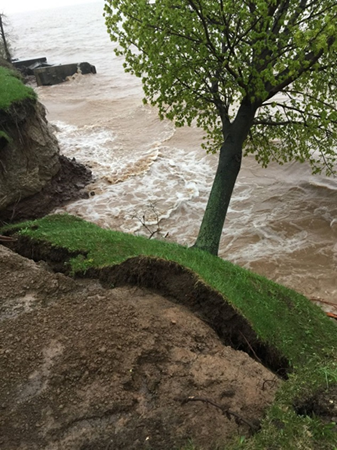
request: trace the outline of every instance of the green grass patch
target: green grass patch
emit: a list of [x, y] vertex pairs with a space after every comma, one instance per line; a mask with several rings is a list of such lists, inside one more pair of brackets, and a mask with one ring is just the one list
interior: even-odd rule
[[337, 432], [334, 424], [324, 424], [317, 417], [301, 416], [296, 413], [293, 406], [296, 399], [310, 395], [321, 390], [337, 389], [337, 325], [325, 316], [324, 312], [299, 293], [264, 278], [205, 252], [162, 241], [153, 240], [104, 229], [70, 215], [54, 215], [38, 220], [4, 228], [2, 232], [9, 229], [36, 241], [47, 242], [54, 247], [65, 248], [72, 252], [86, 252], [87, 256], [81, 255], [70, 260], [72, 274], [85, 271], [90, 268], [98, 268], [118, 264], [132, 257], [143, 255], [173, 261], [193, 271], [205, 283], [222, 294], [223, 298], [246, 318], [261, 340], [275, 348], [288, 359], [293, 369], [288, 381], [284, 383], [278, 394], [275, 402], [269, 410], [263, 424], [261, 431], [249, 439], [239, 438], [225, 450], [242, 448], [251, 449], [337, 449]]
[[0, 130], [0, 140], [3, 139], [9, 143], [13, 140], [12, 139], [6, 132]]
[[14, 103], [22, 101], [28, 98], [32, 99], [36, 99], [36, 95], [33, 89], [24, 85], [16, 75], [13, 71], [0, 66], [0, 84], [1, 88], [0, 99], [0, 109], [6, 110]]

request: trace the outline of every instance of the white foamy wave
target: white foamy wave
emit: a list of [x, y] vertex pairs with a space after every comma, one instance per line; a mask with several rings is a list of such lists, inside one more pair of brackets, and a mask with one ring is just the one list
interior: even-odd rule
[[93, 169], [94, 175], [97, 176], [100, 170], [104, 171], [110, 168], [114, 159], [113, 154], [115, 136], [113, 132], [105, 128], [90, 126], [85, 126], [81, 128], [58, 121], [54, 123], [57, 131], [56, 134], [62, 152], [69, 158], [75, 158], [80, 162]]
[[328, 189], [333, 191], [337, 191], [337, 177], [329, 178], [321, 176], [312, 176], [310, 179], [310, 184], [315, 187]]
[[[142, 154], [148, 163], [147, 169], [139, 173], [139, 163], [135, 168], [138, 172], [134, 173], [115, 184], [102, 186], [100, 179], [89, 187], [93, 195], [87, 200], [81, 200], [63, 208], [68, 212], [86, 217], [102, 226], [133, 233], [146, 231], [138, 218], [145, 216], [148, 223], [153, 226], [153, 218], [149, 212], [153, 205], [156, 221], [160, 222], [170, 218], [172, 214], [191, 200], [198, 197], [200, 190], [205, 190], [208, 180], [211, 176], [212, 169], [204, 157], [201, 161], [194, 153], [186, 154], [183, 149], [161, 146], [154, 149], [149, 149], [147, 154]], [[172, 234], [176, 234], [173, 229]]]
[[[252, 261], [256, 261], [262, 258], [267, 258], [272, 261], [278, 258], [280, 253], [284, 255], [291, 254], [299, 249], [308, 247], [308, 233], [304, 231], [297, 232], [290, 238], [285, 238], [285, 236], [280, 233], [275, 232], [272, 228], [266, 226], [257, 228], [251, 234], [250, 239], [253, 240], [255, 236], [256, 242], [252, 242], [236, 251], [235, 255], [230, 256], [230, 260], [249, 268]], [[234, 236], [226, 247], [222, 249], [223, 255], [232, 255], [231, 248], [237, 241], [238, 237]]]
[[[132, 136], [125, 136], [120, 138], [118, 133], [109, 128], [95, 125], [91, 125], [77, 126], [58, 121], [54, 122], [57, 131], [56, 134], [59, 141], [62, 152], [69, 157], [74, 157], [79, 161], [92, 169], [96, 182], [95, 188], [102, 189], [100, 184], [114, 184], [121, 182], [130, 177], [146, 172], [156, 159], [158, 158], [162, 144], [174, 134], [174, 129], [171, 124], [163, 124], [163, 129], [158, 131], [157, 136], [150, 133], [145, 134], [142, 142], [138, 138], [138, 142], [135, 146]], [[146, 117], [141, 120], [146, 121]], [[171, 160], [169, 164], [173, 164]]]

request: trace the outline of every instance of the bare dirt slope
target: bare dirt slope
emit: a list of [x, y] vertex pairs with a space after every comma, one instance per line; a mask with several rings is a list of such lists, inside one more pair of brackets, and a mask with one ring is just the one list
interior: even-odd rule
[[58, 207], [81, 198], [87, 198], [88, 194], [84, 187], [91, 181], [92, 175], [90, 171], [84, 166], [73, 159], [71, 160], [62, 155], [59, 158], [60, 169], [56, 175], [37, 193], [12, 204], [0, 211], [0, 226], [25, 220], [31, 220], [42, 217]]
[[[214, 331], [187, 309], [147, 290], [136, 288], [118, 288], [106, 291], [98, 282], [88, 280], [76, 281], [61, 274], [53, 274], [44, 263], [35, 264], [0, 245], [0, 448], [5, 450], [42, 449], [54, 450], [81, 449], [141, 449], [172, 450], [185, 444], [190, 439], [207, 450], [217, 442], [225, 443], [230, 437], [249, 434], [272, 400], [279, 382], [273, 374], [246, 354], [223, 345]], [[211, 401], [230, 413], [225, 414], [216, 406], [195, 400], [199, 398]]]

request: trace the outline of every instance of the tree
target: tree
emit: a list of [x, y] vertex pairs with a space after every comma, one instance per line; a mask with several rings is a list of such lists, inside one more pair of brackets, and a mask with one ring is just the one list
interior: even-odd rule
[[6, 34], [4, 29], [5, 23], [4, 18], [5, 18], [4, 14], [0, 14], [0, 34], [1, 38], [0, 47], [0, 56], [7, 60], [9, 62], [11, 62], [11, 56], [8, 41], [7, 43]]
[[219, 162], [206, 209], [195, 246], [217, 255], [225, 218], [240, 167], [243, 154], [253, 153], [258, 162], [265, 166], [272, 160], [282, 163], [292, 160], [309, 161], [314, 173], [324, 170], [328, 175], [333, 173], [336, 156], [334, 149], [337, 136], [336, 41], [337, 3], [333, 0], [245, 0], [146, 0], [105, 0], [105, 20], [111, 39], [119, 43], [116, 53], [125, 57], [124, 69], [141, 78], [146, 102], [158, 107], [160, 117], [173, 120], [178, 127], [194, 122], [205, 131], [205, 147], [212, 151], [219, 148]]

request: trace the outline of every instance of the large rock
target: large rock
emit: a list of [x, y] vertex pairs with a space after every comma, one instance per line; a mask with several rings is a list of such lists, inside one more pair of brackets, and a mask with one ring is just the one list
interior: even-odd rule
[[53, 176], [58, 172], [60, 168], [58, 143], [46, 118], [45, 108], [39, 102], [28, 99], [20, 103], [12, 104], [8, 111], [0, 110], [0, 210], [11, 204], [19, 201], [40, 191]]

